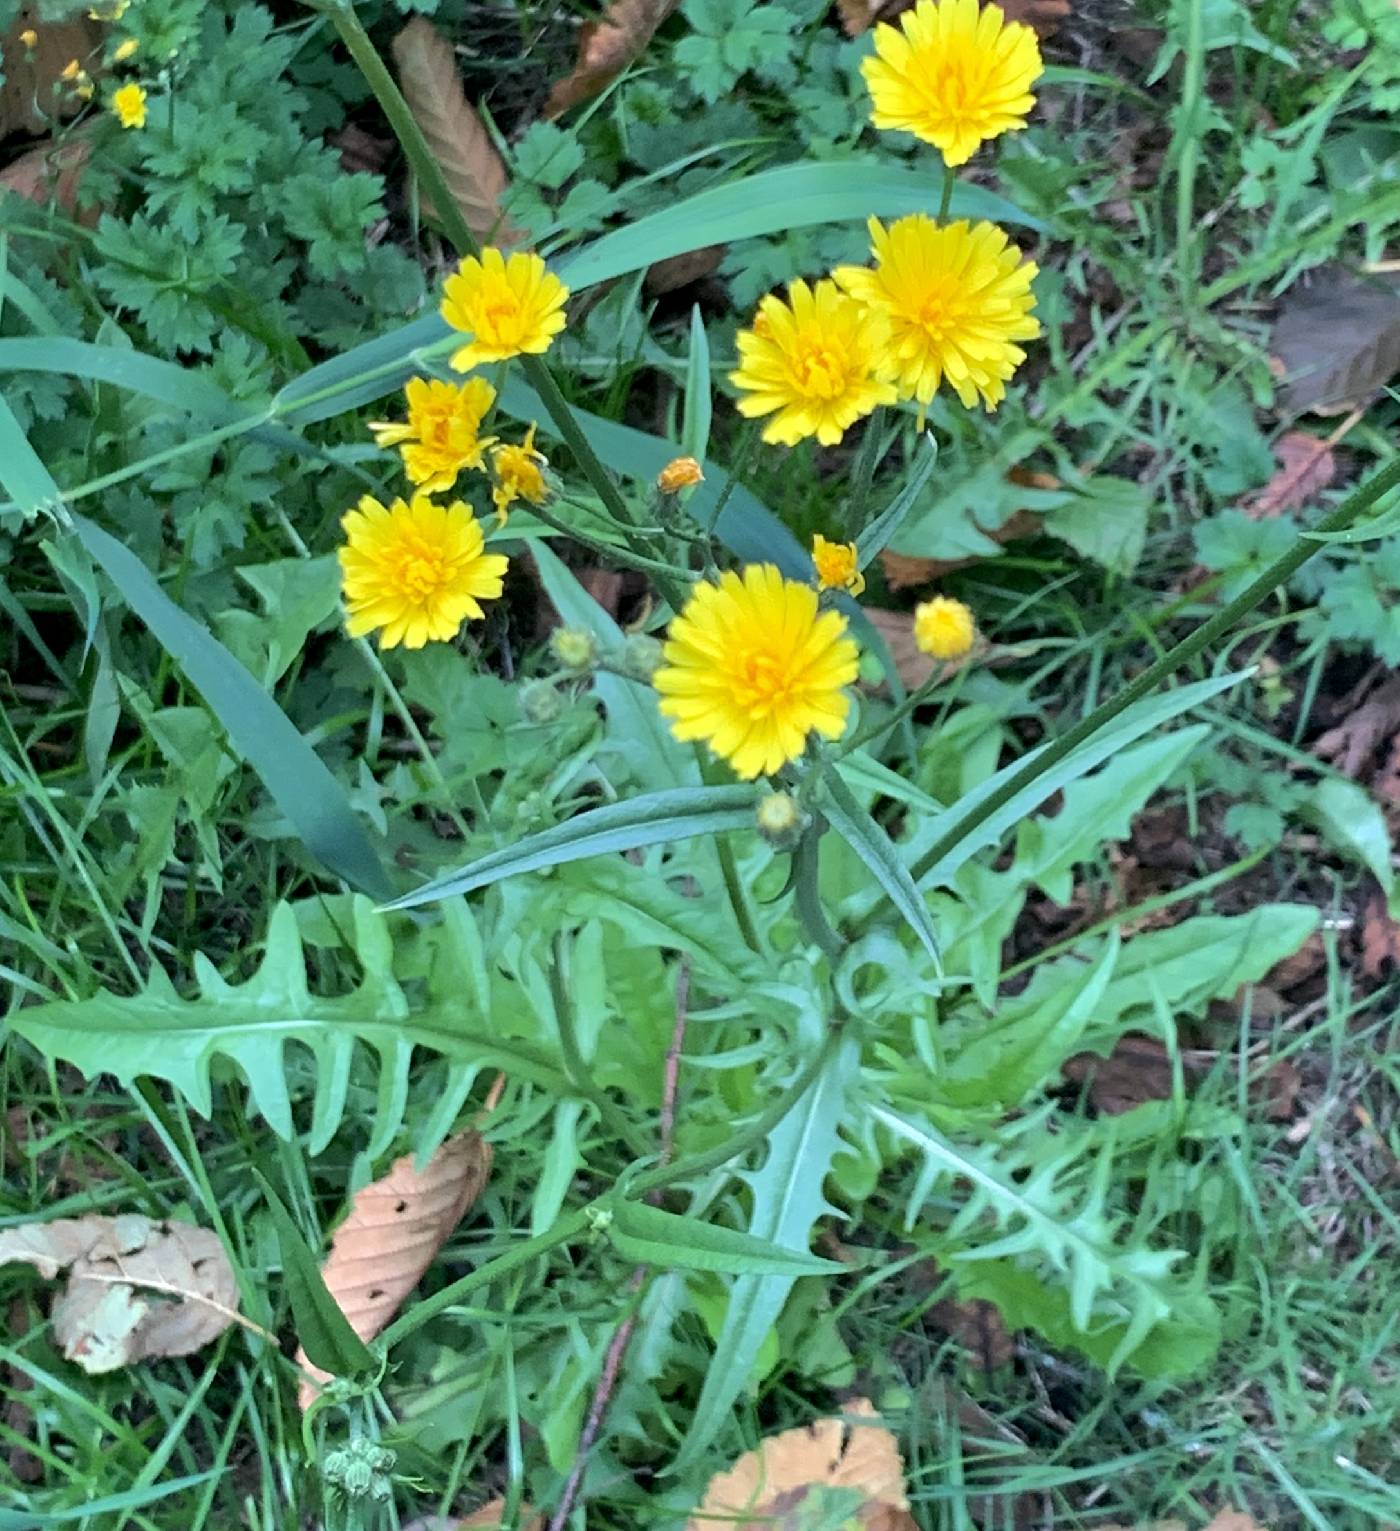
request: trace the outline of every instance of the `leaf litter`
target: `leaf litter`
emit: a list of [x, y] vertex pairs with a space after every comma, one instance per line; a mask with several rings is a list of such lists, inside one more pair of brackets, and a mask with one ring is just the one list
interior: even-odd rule
[[552, 87], [543, 113], [547, 119], [556, 118], [572, 107], [599, 94], [643, 52], [660, 26], [674, 10], [679, 0], [613, 0], [599, 21], [585, 23], [580, 31], [578, 57], [573, 70]]
[[238, 1290], [234, 1273], [219, 1238], [209, 1230], [178, 1222], [129, 1214], [116, 1216], [92, 1216], [27, 1224], [0, 1233], [0, 1263], [27, 1263], [50, 1281], [66, 1268], [69, 1280], [50, 1311], [54, 1334], [66, 1358], [93, 1376], [110, 1372], [137, 1361], [191, 1355], [218, 1337], [237, 1318]]
[[[368, 1342], [386, 1326], [487, 1183], [492, 1163], [492, 1149], [475, 1131], [468, 1131], [445, 1141], [422, 1170], [416, 1168], [412, 1154], [397, 1159], [386, 1176], [362, 1188], [353, 1198], [350, 1213], [335, 1233], [321, 1277], [358, 1337]], [[303, 1382], [298, 1396], [304, 1410], [317, 1397], [319, 1389], [310, 1382]], [[330, 1376], [312, 1365], [300, 1349], [296, 1358], [305, 1371], [324, 1382]]]

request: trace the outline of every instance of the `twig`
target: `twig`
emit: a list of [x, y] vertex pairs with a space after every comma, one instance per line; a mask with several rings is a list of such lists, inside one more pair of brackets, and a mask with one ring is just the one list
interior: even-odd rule
[[[577, 1499], [586, 1465], [600, 1430], [637, 1319], [636, 1301], [650, 1270], [643, 1264], [634, 1269], [626, 1291], [632, 1308], [611, 1338], [591, 1402], [570, 1474], [549, 1523], [548, 1531], [561, 1531]], [[682, 958], [677, 978], [674, 1029], [665, 1062], [662, 1103], [659, 1122], [660, 1136], [659, 1167], [665, 1167], [672, 1158], [680, 1056], [683, 1048], [688, 1012], [690, 973], [688, 958]], [[647, 1194], [646, 1200], [654, 1205], [662, 1193], [659, 1186]]]

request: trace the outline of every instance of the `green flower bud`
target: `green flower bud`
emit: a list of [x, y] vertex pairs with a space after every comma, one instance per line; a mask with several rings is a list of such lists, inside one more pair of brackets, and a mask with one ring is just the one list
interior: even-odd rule
[[523, 685], [519, 690], [518, 703], [522, 716], [530, 723], [544, 725], [554, 722], [561, 716], [565, 705], [564, 699], [555, 685], [547, 680], [534, 680]]
[[646, 634], [637, 633], [627, 636], [621, 654], [622, 663], [628, 674], [648, 684], [663, 661], [662, 644], [656, 639]]
[[764, 839], [776, 849], [789, 852], [794, 849], [810, 821], [808, 816], [790, 794], [783, 792], [771, 792], [759, 800], [755, 815], [757, 828]]
[[589, 668], [595, 663], [597, 656], [597, 644], [594, 635], [587, 630], [574, 628], [561, 628], [554, 631], [549, 640], [549, 649], [555, 660], [567, 669], [584, 670]]

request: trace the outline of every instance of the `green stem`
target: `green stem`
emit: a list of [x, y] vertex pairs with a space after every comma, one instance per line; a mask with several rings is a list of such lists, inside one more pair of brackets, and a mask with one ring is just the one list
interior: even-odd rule
[[751, 419], [746, 424], [742, 433], [738, 449], [731, 461], [727, 476], [706, 524], [706, 531], [712, 533], [747, 467], [754, 448], [760, 438], [761, 420]]
[[595, 537], [572, 526], [542, 506], [531, 505], [530, 513], [555, 530], [595, 552], [619, 564], [652, 574], [659, 582], [662, 577], [688, 580], [694, 577], [668, 563], [642, 555]]
[[894, 728], [906, 717], [928, 700], [933, 691], [947, 678], [944, 665], [938, 664], [923, 683], [892, 710], [859, 732], [848, 741], [844, 741], [832, 755], [833, 761], [839, 761]]
[[[648, 1193], [680, 1181], [702, 1177], [764, 1141], [798, 1103], [829, 1062], [843, 1031], [843, 1018], [831, 1021], [822, 1045], [761, 1114], [739, 1132], [709, 1150], [666, 1165], [658, 1165], [628, 1180], [628, 1200], [640, 1200]], [[420, 1301], [382, 1332], [377, 1345], [386, 1351], [444, 1311], [480, 1289], [580, 1235], [617, 1194], [610, 1190], [566, 1216], [545, 1232], [523, 1242], [464, 1277]]]
[[852, 476], [852, 483], [846, 506], [845, 523], [846, 536], [853, 538], [862, 530], [859, 518], [867, 505], [879, 456], [885, 417], [885, 406], [877, 406], [867, 422]]
[[1275, 560], [1243, 591], [1183, 640], [1168, 650], [1119, 693], [1054, 742], [961, 818], [910, 868], [916, 881], [922, 881], [939, 862], [985, 821], [1100, 730], [1211, 645], [1327, 545], [1315, 536], [1343, 530], [1400, 481], [1399, 456], [1349, 496], [1310, 533], [1302, 533], [1290, 550]]
[[937, 222], [941, 225], [946, 222], [950, 209], [952, 194], [956, 179], [954, 171], [945, 161], [943, 171], [943, 180]]
[[847, 943], [829, 923], [821, 899], [819, 885], [819, 842], [825, 825], [818, 819], [802, 836], [793, 857], [793, 880], [795, 909], [807, 935], [822, 951], [834, 970], [846, 950]]
[[[402, 93], [359, 20], [349, 0], [323, 0], [316, 8], [327, 10], [349, 53], [369, 84], [405, 154], [419, 184], [433, 204], [447, 236], [460, 255], [479, 254], [480, 245], [448, 187], [444, 175]], [[626, 524], [633, 520], [626, 502], [612, 477], [597, 456], [542, 357], [526, 354], [519, 357], [520, 365], [582, 473], [614, 518]], [[674, 580], [655, 575], [659, 590], [674, 610], [679, 610], [685, 594]]]
[[742, 938], [751, 951], [762, 956], [763, 949], [740, 877], [733, 849], [728, 837], [724, 835], [714, 836], [714, 843], [727, 893]]

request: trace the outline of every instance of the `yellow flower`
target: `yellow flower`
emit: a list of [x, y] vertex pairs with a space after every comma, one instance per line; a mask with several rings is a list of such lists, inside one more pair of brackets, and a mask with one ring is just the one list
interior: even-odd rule
[[111, 106], [123, 129], [144, 128], [147, 117], [147, 92], [138, 84], [131, 82], [118, 89], [112, 97]]
[[27, 28], [19, 33], [19, 41], [24, 48], [31, 50], [36, 48], [39, 40], [37, 32], [31, 28]]
[[112, 63], [121, 63], [127, 61], [139, 51], [139, 41], [134, 38], [127, 38], [120, 43], [112, 53]]
[[657, 488], [662, 494], [671, 495], [703, 482], [704, 476], [700, 463], [693, 457], [681, 456], [675, 458], [666, 464], [658, 475], [656, 481]]
[[69, 82], [77, 80], [84, 72], [78, 58], [72, 58], [64, 67], [60, 74], [60, 79]]
[[875, 28], [875, 53], [860, 65], [872, 97], [872, 122], [876, 128], [906, 131], [939, 148], [948, 166], [962, 165], [984, 141], [1022, 128], [1035, 100], [1029, 89], [1044, 69], [1034, 30], [1019, 22], [1006, 23], [1002, 10], [993, 4], [979, 10], [978, 0], [922, 0], [900, 18], [899, 29], [884, 23]]
[[483, 379], [469, 379], [463, 386], [435, 380], [412, 379], [406, 384], [407, 422], [371, 422], [369, 427], [379, 447], [399, 446], [407, 477], [426, 494], [451, 489], [464, 469], [485, 469], [484, 452], [497, 438], [479, 436], [481, 422], [495, 401], [496, 390]]
[[421, 648], [429, 641], [450, 641], [465, 620], [484, 617], [480, 601], [500, 596], [508, 559], [484, 551], [484, 531], [467, 506], [458, 501], [442, 507], [418, 492], [408, 504], [398, 498], [388, 507], [367, 495], [341, 519], [346, 541], [339, 553], [349, 636], [360, 637], [380, 628], [379, 647]]
[[1038, 270], [997, 226], [987, 222], [938, 225], [922, 213], [898, 219], [887, 229], [874, 217], [869, 222], [875, 268], [841, 267], [833, 273], [840, 286], [885, 317], [890, 329], [890, 355], [901, 394], [927, 406], [944, 377], [969, 409], [980, 401], [993, 410], [1005, 395], [1005, 385], [1026, 355], [1016, 342], [1040, 335], [1031, 283]]
[[548, 271], [542, 258], [532, 253], [512, 253], [508, 259], [496, 247], [486, 247], [479, 258], [468, 256], [445, 282], [440, 312], [450, 327], [473, 335], [472, 341], [452, 354], [451, 366], [462, 373], [484, 364], [520, 354], [543, 354], [566, 322], [563, 308], [569, 294], [562, 282]]
[[773, 294], [762, 299], [751, 330], [738, 332], [739, 367], [729, 379], [742, 393], [737, 406], [744, 416], [776, 415], [763, 431], [764, 441], [790, 446], [812, 435], [823, 445], [835, 445], [849, 426], [880, 404], [893, 402], [897, 392], [886, 376], [887, 331], [878, 316], [874, 317], [825, 278], [812, 287], [800, 279], [788, 285], [788, 304]]
[[971, 652], [976, 636], [976, 627], [973, 613], [967, 605], [953, 598], [938, 596], [918, 605], [915, 610], [913, 632], [916, 645], [920, 650], [939, 660], [956, 660]]
[[652, 679], [662, 698], [659, 705], [679, 741], [703, 740], [745, 780], [771, 773], [802, 755], [811, 732], [837, 739], [845, 729], [851, 701], [843, 689], [857, 677], [858, 651], [841, 613], [819, 611], [817, 595], [809, 586], [787, 579], [773, 565], [752, 565], [740, 573], [725, 572], [717, 583], [701, 583], [671, 625], [664, 651], [665, 664]]
[[854, 596], [860, 595], [865, 588], [865, 579], [858, 566], [858, 552], [855, 544], [831, 542], [820, 534], [815, 534], [812, 544], [812, 556], [819, 588], [844, 590]]
[[79, 76], [75, 88], [75, 93], [82, 101], [90, 101], [96, 92], [91, 77], [84, 70]]
[[499, 524], [504, 526], [510, 505], [518, 498], [535, 505], [543, 504], [549, 492], [542, 470], [548, 460], [533, 446], [536, 426], [532, 423], [522, 444], [504, 444], [495, 447], [491, 455], [492, 468], [496, 482], [492, 494]]

